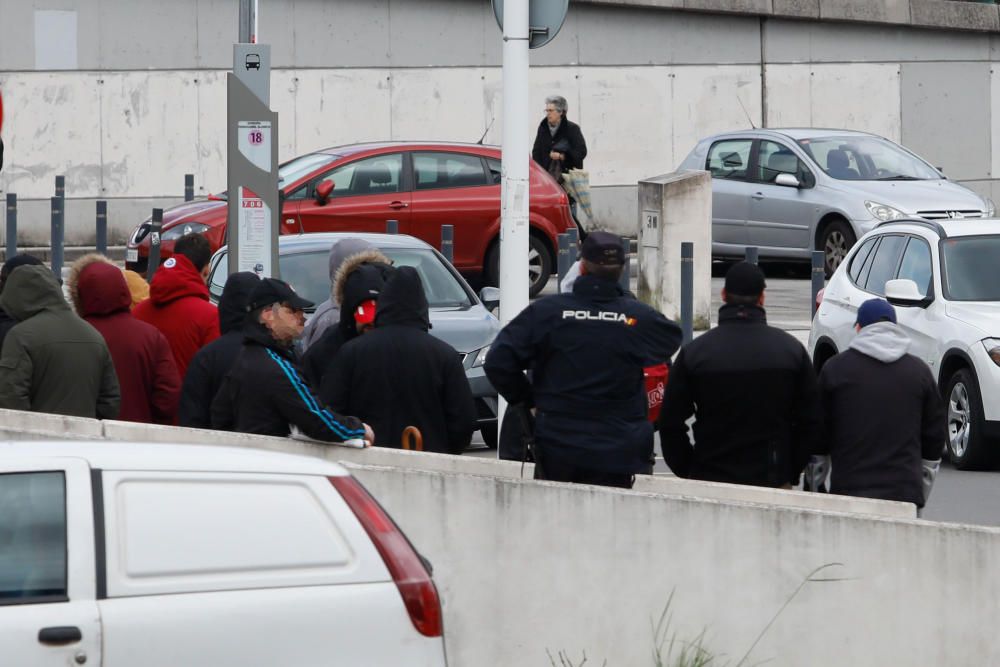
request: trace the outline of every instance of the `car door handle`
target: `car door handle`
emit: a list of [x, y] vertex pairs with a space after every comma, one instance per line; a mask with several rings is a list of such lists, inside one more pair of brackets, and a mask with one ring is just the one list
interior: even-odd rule
[[760, 192], [758, 192], [752, 195], [751, 194], [751, 198], [755, 200], [761, 200], [765, 198], [765, 196]]
[[392, 209], [397, 210], [407, 208], [409, 205], [401, 201], [392, 201], [388, 206]]
[[82, 632], [77, 626], [54, 626], [41, 629], [38, 634], [38, 641], [43, 644], [58, 646], [77, 642], [82, 639]]

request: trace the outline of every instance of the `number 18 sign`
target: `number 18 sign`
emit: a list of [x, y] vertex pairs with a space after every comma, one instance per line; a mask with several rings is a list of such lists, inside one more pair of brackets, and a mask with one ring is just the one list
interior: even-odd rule
[[271, 142], [272, 130], [270, 121], [238, 121], [238, 147], [240, 152], [257, 167], [264, 171], [270, 171], [271, 155]]

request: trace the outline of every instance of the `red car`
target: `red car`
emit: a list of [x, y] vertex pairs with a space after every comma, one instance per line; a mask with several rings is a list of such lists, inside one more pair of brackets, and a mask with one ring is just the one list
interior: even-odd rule
[[[283, 195], [280, 234], [319, 232], [385, 232], [388, 220], [397, 220], [399, 232], [415, 236], [439, 249], [442, 224], [454, 225], [454, 265], [464, 276], [497, 285], [499, 256], [501, 149], [477, 144], [396, 142], [360, 144], [331, 148], [295, 158], [279, 167], [279, 182]], [[530, 182], [530, 249], [531, 296], [542, 290], [554, 269], [558, 235], [575, 226], [566, 193], [543, 168], [531, 161]], [[201, 232], [208, 238], [214, 251], [226, 243], [227, 203], [218, 197], [181, 204], [165, 211], [161, 239], [161, 260], [171, 256], [174, 242], [186, 233]], [[143, 273], [148, 266], [149, 247], [149, 219], [137, 227], [128, 240], [126, 267]]]

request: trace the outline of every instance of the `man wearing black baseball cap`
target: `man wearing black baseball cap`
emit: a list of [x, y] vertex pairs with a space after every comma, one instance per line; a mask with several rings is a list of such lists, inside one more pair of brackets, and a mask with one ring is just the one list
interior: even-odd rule
[[[816, 379], [811, 360], [802, 344], [785, 332], [767, 325], [764, 308], [766, 281], [758, 266], [740, 261], [726, 275], [717, 327], [700, 336], [682, 349], [670, 371], [659, 424], [664, 459], [679, 477], [771, 487], [795, 486], [820, 437], [820, 412]], [[694, 443], [689, 439], [687, 421], [694, 415]]]
[[[536, 410], [535, 435], [536, 478], [631, 488], [634, 474], [648, 468], [654, 435], [647, 417], [647, 402], [642, 369], [668, 360], [680, 345], [681, 333], [678, 326], [650, 307], [625, 294], [618, 283], [625, 257], [620, 236], [600, 231], [590, 233], [582, 244], [581, 276], [573, 283], [573, 291], [536, 300], [503, 328], [492, 345], [484, 367], [490, 381], [511, 405]], [[523, 372], [529, 368], [533, 371], [530, 383]]]
[[293, 426], [313, 439], [337, 442], [363, 439], [369, 446], [374, 438], [371, 429], [356, 418], [338, 415], [323, 405], [303, 377], [297, 365], [293, 347], [295, 341], [302, 333], [305, 324], [304, 309], [315, 305], [298, 295], [286, 282], [266, 277], [255, 285], [250, 295], [242, 349], [212, 404], [212, 426], [217, 429], [276, 436], [289, 436]]
[[[886, 300], [874, 298], [866, 301], [858, 308], [855, 326], [857, 333], [846, 350], [825, 362], [819, 377], [820, 395], [824, 413], [824, 435], [819, 452], [832, 464], [831, 493], [909, 502], [923, 507], [930, 493], [947, 437], [947, 413], [933, 374], [925, 363], [908, 352], [911, 340], [897, 324], [895, 308]], [[822, 471], [813, 482], [814, 489], [826, 478]], [[828, 468], [815, 458], [813, 466], [821, 471]]]

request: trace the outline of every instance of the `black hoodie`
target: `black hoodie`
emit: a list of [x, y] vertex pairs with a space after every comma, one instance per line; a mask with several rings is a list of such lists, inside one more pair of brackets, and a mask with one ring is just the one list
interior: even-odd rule
[[476, 411], [472, 395], [458, 352], [449, 345], [427, 333], [430, 326], [427, 300], [417, 271], [411, 267], [400, 267], [393, 273], [379, 296], [374, 330], [346, 343], [339, 351], [336, 363], [324, 377], [319, 397], [334, 410], [343, 414], [353, 414], [374, 428], [376, 445], [400, 448], [402, 432], [408, 426], [416, 426], [422, 434], [424, 450], [460, 454], [468, 445], [475, 427]]
[[241, 349], [243, 340], [243, 323], [246, 315], [250, 292], [260, 279], [252, 272], [240, 272], [229, 275], [218, 305], [221, 336], [198, 351], [189, 365], [183, 381], [178, 420], [180, 426], [200, 428], [210, 428], [210, 409], [212, 401], [222, 384], [224, 377], [228, 373]]

